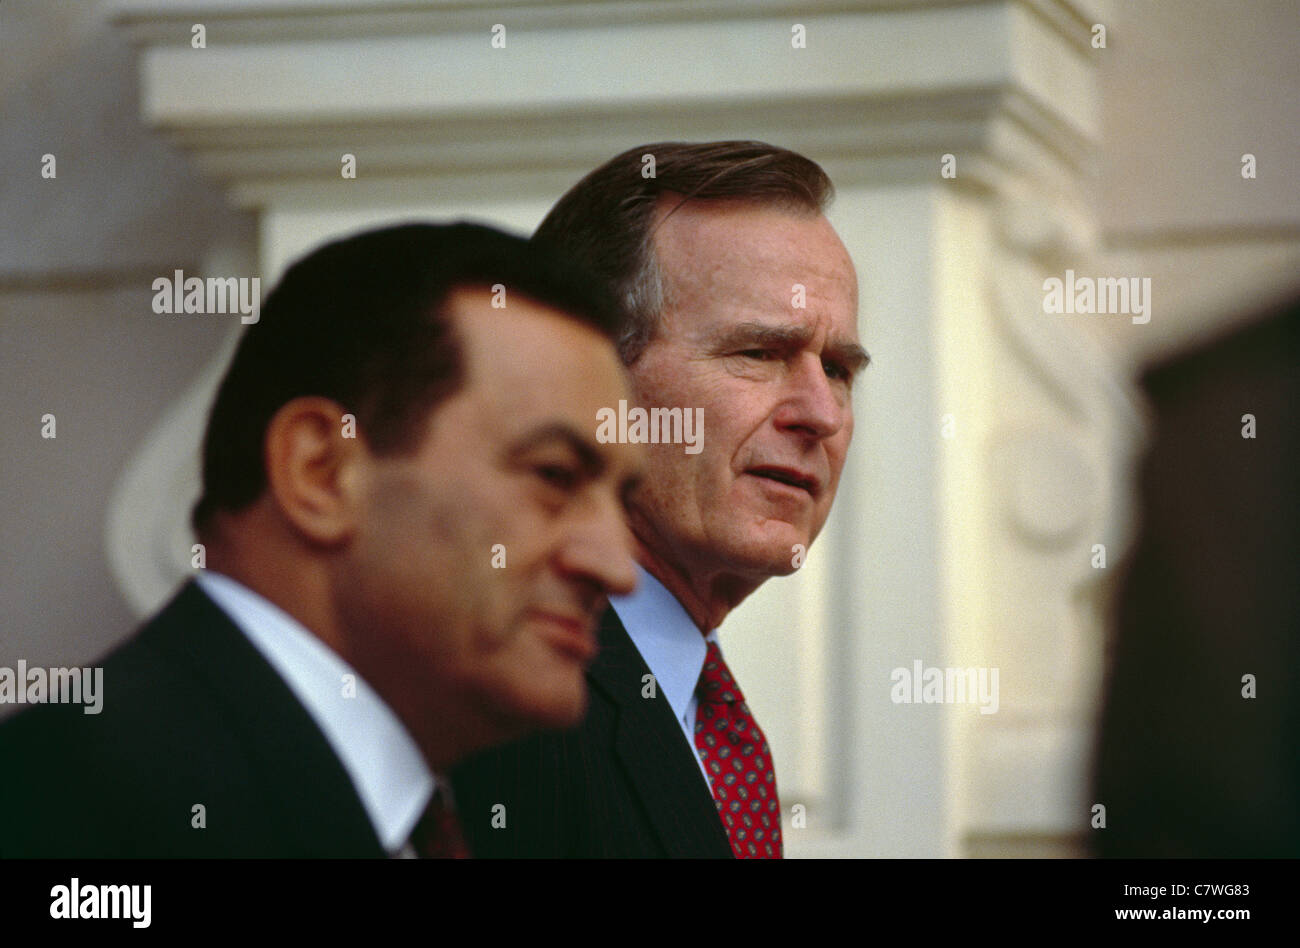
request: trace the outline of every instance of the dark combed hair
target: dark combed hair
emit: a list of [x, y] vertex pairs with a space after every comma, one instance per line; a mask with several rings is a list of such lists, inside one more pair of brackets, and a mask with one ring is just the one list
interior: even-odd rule
[[[790, 209], [794, 212], [822, 212], [833, 196], [833, 185], [817, 163], [789, 150], [752, 140], [697, 143], [664, 142], [642, 145], [623, 152], [584, 177], [561, 198], [538, 227], [532, 241], [558, 249], [593, 270], [620, 309], [619, 354], [627, 365], [635, 361], [653, 336], [664, 301], [664, 288], [653, 250], [652, 222], [661, 196], [678, 194], [689, 200], [740, 200]], [[654, 177], [647, 175], [647, 154], [654, 159]]]
[[261, 308], [259, 320], [245, 329], [212, 405], [202, 448], [202, 493], [192, 512], [192, 525], [202, 533], [216, 511], [240, 511], [255, 501], [267, 487], [263, 445], [270, 420], [283, 405], [299, 396], [330, 398], [356, 417], [358, 431], [375, 454], [390, 455], [413, 451], [422, 439], [429, 411], [459, 388], [463, 380], [461, 352], [443, 306], [453, 289], [505, 286], [507, 306], [513, 293], [563, 312], [613, 340], [618, 316], [599, 282], [552, 251], [486, 226], [460, 222], [443, 225], [412, 223], [364, 232], [326, 244], [291, 265]]

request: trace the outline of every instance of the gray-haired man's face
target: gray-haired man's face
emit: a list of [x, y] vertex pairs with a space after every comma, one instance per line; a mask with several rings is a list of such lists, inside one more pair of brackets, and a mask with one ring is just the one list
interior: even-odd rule
[[731, 202], [690, 202], [667, 216], [655, 233], [655, 248], [667, 295], [655, 336], [630, 370], [640, 405], [703, 409], [703, 450], [692, 455], [677, 445], [650, 445], [648, 471], [633, 508], [633, 530], [656, 555], [684, 572], [724, 572], [756, 578], [792, 573], [796, 545], [808, 545], [817, 536], [830, 511], [853, 430], [851, 382], [866, 360], [856, 332], [857, 282], [850, 256], [824, 216]]

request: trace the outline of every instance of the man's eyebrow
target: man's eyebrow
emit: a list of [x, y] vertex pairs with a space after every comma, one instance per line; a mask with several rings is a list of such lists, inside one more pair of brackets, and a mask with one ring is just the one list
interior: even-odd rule
[[605, 458], [586, 436], [571, 424], [563, 421], [551, 421], [530, 429], [514, 441], [507, 449], [507, 458], [516, 459], [530, 451], [551, 442], [563, 443], [577, 454], [581, 464], [590, 474], [599, 474], [604, 470], [607, 462]]
[[753, 345], [768, 345], [776, 347], [795, 348], [804, 345], [811, 339], [812, 331], [809, 327], [792, 325], [776, 325], [751, 321], [744, 321], [728, 327], [715, 338], [715, 344], [720, 350]]
[[[812, 328], [805, 326], [777, 325], [748, 321], [733, 325], [718, 335], [715, 342], [719, 351], [754, 345], [788, 349], [794, 349], [807, 344], [812, 337]], [[847, 340], [829, 342], [827, 348], [830, 357], [842, 365], [851, 373], [856, 373], [871, 363], [869, 353], [858, 343]]]
[[830, 342], [828, 347], [831, 357], [843, 365], [850, 373], [855, 374], [870, 364], [870, 355], [859, 343], [848, 341]]

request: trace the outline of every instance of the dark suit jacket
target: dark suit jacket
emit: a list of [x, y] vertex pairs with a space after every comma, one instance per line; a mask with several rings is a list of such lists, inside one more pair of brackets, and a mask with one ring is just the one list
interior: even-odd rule
[[[103, 663], [103, 705], [99, 715], [84, 715], [82, 705], [35, 705], [0, 724], [0, 857], [264, 857], [381, 856], [385, 855], [346, 772], [314, 722], [280, 678], [229, 619], [194, 583], [187, 583], [165, 609]], [[206, 829], [191, 828], [193, 805], [206, 807]]]
[[[607, 608], [598, 627], [600, 650], [587, 674], [591, 702], [581, 726], [566, 732], [540, 733], [522, 741], [483, 753], [462, 764], [452, 775], [453, 788], [466, 838], [476, 857], [732, 857], [732, 852], [712, 797], [668, 701], [657, 687], [653, 698], [642, 697], [648, 667], [613, 610]], [[492, 817], [495, 804], [504, 804], [505, 827], [494, 828]]]
[[[1300, 558], [1300, 426], [1300, 301], [1294, 299], [1268, 317], [1147, 370], [1142, 382], [1155, 410], [1154, 435], [1141, 469], [1142, 528], [1118, 597], [1112, 624], [1116, 635], [1097, 759], [1093, 800], [1106, 806], [1107, 827], [1091, 831], [1095, 853], [1127, 857], [1243, 857], [1300, 855], [1300, 586], [1295, 575]], [[1256, 438], [1242, 438], [1243, 414], [1256, 416]], [[1242, 677], [1255, 675], [1256, 695], [1244, 698]]]

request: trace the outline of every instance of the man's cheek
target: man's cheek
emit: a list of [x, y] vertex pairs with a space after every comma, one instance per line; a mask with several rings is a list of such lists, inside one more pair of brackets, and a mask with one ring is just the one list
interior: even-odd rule
[[495, 570], [481, 582], [477, 582], [476, 611], [479, 620], [477, 624], [476, 649], [482, 654], [492, 654], [507, 648], [518, 635], [522, 610], [514, 584], [500, 571]]

